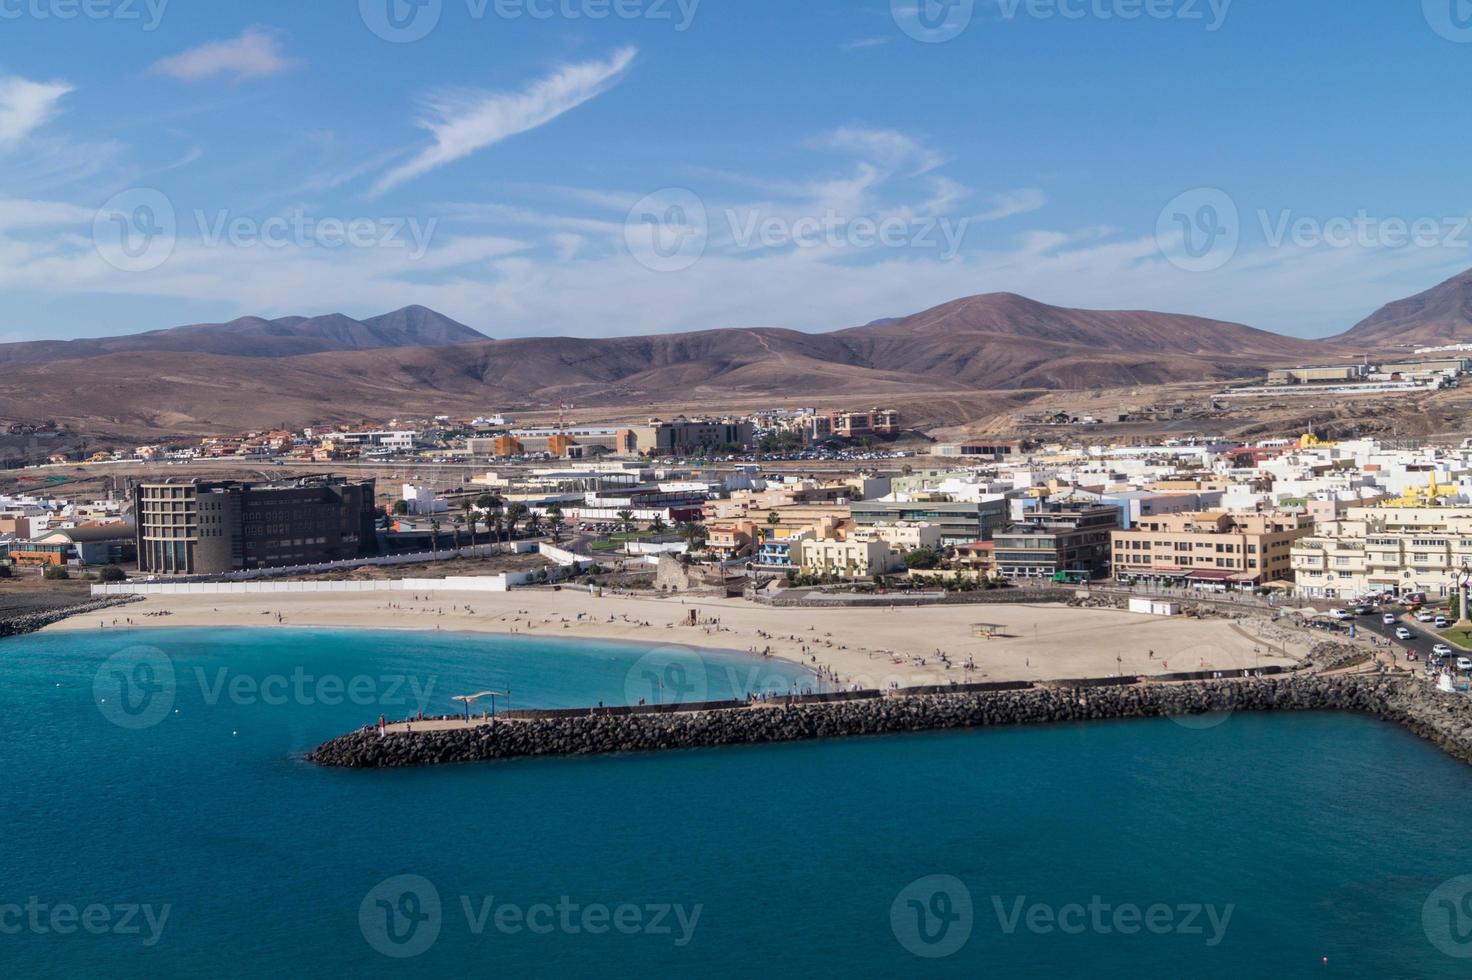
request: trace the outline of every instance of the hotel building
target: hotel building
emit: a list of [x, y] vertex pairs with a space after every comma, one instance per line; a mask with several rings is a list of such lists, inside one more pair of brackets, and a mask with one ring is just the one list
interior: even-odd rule
[[1156, 515], [1139, 520], [1132, 529], [1113, 532], [1111, 546], [1114, 578], [1125, 583], [1140, 581], [1171, 584], [1256, 586], [1293, 577], [1292, 548], [1313, 530], [1312, 519], [1302, 514], [1206, 512]]
[[139, 484], [134, 491], [134, 517], [137, 528], [137, 549], [140, 572], [151, 575], [215, 575], [250, 569], [315, 564], [373, 555], [377, 550], [374, 480], [354, 481], [329, 477], [309, 477], [289, 482], [257, 485], [232, 481], [166, 481]]

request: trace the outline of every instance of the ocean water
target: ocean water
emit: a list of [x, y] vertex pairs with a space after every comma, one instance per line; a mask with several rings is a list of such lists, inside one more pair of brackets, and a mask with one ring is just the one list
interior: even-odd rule
[[1240, 716], [937, 734], [575, 760], [541, 760], [397, 772], [341, 772], [308, 766], [300, 755], [322, 740], [385, 715], [450, 712], [452, 693], [510, 688], [513, 707], [617, 703], [679, 691], [713, 697], [801, 682], [799, 668], [742, 657], [538, 638], [259, 629], [26, 636], [0, 642], [0, 977], [621, 976], [697, 973], [702, 976], [1464, 977], [1471, 973], [1472, 873], [1472, 771], [1390, 724], [1348, 715]]

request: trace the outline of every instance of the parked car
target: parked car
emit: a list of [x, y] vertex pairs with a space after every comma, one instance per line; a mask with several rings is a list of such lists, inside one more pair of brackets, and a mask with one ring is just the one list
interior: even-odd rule
[[1344, 609], [1336, 608], [1329, 610], [1330, 617], [1336, 620], [1346, 620], [1352, 618], [1352, 614]]
[[1415, 615], [1415, 619], [1419, 622], [1433, 622], [1437, 616], [1433, 613], [1426, 610], [1420, 610]]
[[1411, 640], [1415, 638], [1415, 634], [1411, 630], [1403, 626], [1399, 626], [1395, 631], [1396, 638], [1403, 641]]
[[1447, 629], [1452, 625], [1450, 620], [1444, 616], [1437, 616], [1434, 622], [1435, 628], [1440, 629]]

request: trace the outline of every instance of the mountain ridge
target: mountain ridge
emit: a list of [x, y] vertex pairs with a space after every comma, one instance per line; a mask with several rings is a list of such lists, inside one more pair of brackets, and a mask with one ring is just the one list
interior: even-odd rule
[[0, 345], [0, 364], [37, 364], [126, 353], [211, 354], [244, 357], [287, 357], [330, 352], [418, 346], [447, 346], [489, 340], [484, 334], [417, 304], [361, 321], [336, 313], [312, 317], [288, 316], [271, 319], [248, 315], [223, 323], [192, 324], [117, 336], [58, 341], [32, 341]]
[[[224, 325], [196, 325], [101, 341], [0, 345], [0, 418], [65, 418], [120, 430], [235, 431], [286, 422], [303, 424], [429, 412], [506, 408], [530, 410], [570, 402], [583, 406], [653, 407], [791, 401], [898, 403], [924, 392], [943, 399], [1030, 398], [1049, 391], [1139, 388], [1185, 382], [1224, 382], [1261, 375], [1266, 368], [1351, 356], [1366, 344], [1360, 327], [1328, 340], [1296, 339], [1224, 320], [1140, 310], [1088, 310], [1054, 306], [1010, 292], [963, 297], [905, 317], [885, 317], [865, 325], [816, 334], [781, 328], [733, 328], [627, 337], [528, 337], [494, 340], [422, 306], [359, 321], [337, 314], [318, 317], [243, 318]], [[1419, 306], [1462, 330], [1454, 315], [1461, 288], [1444, 282], [1440, 301]], [[1418, 330], [1416, 309], [1402, 307], [1392, 331]]]

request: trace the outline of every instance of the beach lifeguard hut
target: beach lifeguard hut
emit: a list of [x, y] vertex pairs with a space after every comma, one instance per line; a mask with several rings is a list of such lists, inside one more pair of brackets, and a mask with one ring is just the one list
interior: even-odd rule
[[975, 637], [986, 639], [993, 639], [1005, 637], [1005, 627], [1000, 624], [979, 623], [972, 626], [972, 632]]

